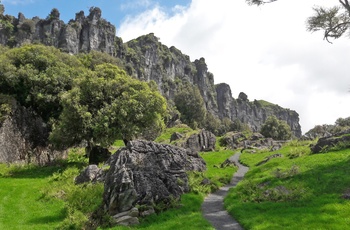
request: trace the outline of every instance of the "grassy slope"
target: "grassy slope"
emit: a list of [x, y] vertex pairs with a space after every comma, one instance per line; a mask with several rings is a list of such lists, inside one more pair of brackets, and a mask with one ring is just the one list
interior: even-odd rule
[[[273, 153], [270, 152], [266, 153], [250, 154], [246, 153], [242, 155], [241, 161], [251, 167], [243, 182], [233, 189], [225, 200], [225, 205], [230, 213], [247, 229], [348, 229], [350, 222], [350, 201], [341, 198], [342, 194], [350, 188], [350, 149], [324, 154], [317, 154], [313, 155], [305, 154], [308, 150], [308, 146], [289, 146], [277, 151], [285, 156], [282, 158], [274, 158], [264, 165], [256, 166], [254, 165]], [[289, 189], [296, 189], [298, 196], [290, 200], [274, 202], [270, 201], [255, 202], [251, 200], [247, 200], [244, 195], [248, 189], [267, 181], [270, 184], [259, 191], [265, 192], [267, 188], [273, 188], [277, 186], [284, 186]], [[298, 173], [287, 176], [278, 176], [277, 172], [288, 173], [293, 167]], [[290, 160], [287, 154], [299, 152], [304, 153], [299, 157]]]
[[[85, 197], [82, 199], [99, 200], [102, 196], [102, 190], [100, 189], [96, 192], [94, 187], [88, 186], [84, 189], [78, 188], [72, 183], [73, 178], [78, 172], [77, 165], [80, 169], [84, 163], [79, 151], [75, 150], [70, 152], [70, 159], [74, 159], [75, 163], [63, 164], [64, 168], [55, 166], [42, 168], [30, 166], [22, 167], [12, 166], [9, 168], [5, 165], [0, 164], [0, 229], [53, 229], [57, 228], [62, 229], [81, 229], [82, 220], [79, 216], [81, 212], [86, 213], [92, 213], [89, 211], [83, 210], [99, 202], [90, 201], [86, 200], [82, 201], [84, 207], [79, 208], [75, 198]], [[127, 227], [115, 227], [114, 229], [197, 229], [213, 229], [209, 223], [203, 218], [201, 211], [201, 205], [206, 193], [230, 181], [231, 177], [235, 170], [233, 167], [221, 168], [214, 167], [214, 165], [219, 165], [234, 153], [231, 151], [221, 151], [217, 152], [201, 153], [207, 164], [207, 172], [192, 174], [190, 183], [193, 185], [193, 192], [183, 195], [181, 199], [182, 205], [157, 215], [152, 215], [142, 221], [141, 225], [129, 228]], [[205, 176], [211, 180], [212, 184], [208, 186], [199, 185]], [[67, 209], [75, 211], [68, 216]]]
[[5, 165], [1, 165], [0, 173], [0, 229], [54, 229], [64, 219], [63, 202], [59, 200], [44, 201], [40, 190], [48, 184], [48, 176], [58, 169], [57, 167], [43, 168], [27, 168], [16, 172], [11, 175], [5, 175], [1, 176], [7, 170]]

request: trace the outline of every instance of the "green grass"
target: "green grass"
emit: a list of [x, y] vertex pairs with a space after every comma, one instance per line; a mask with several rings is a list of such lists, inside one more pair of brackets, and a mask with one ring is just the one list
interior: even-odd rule
[[[0, 229], [82, 229], [89, 220], [89, 217], [100, 207], [102, 200], [103, 188], [103, 184], [75, 186], [72, 180], [86, 164], [86, 159], [82, 157], [85, 152], [81, 149], [72, 149], [69, 154], [67, 161], [60, 162], [59, 165], [47, 167], [26, 166], [6, 165], [0, 164]], [[201, 205], [207, 193], [230, 181], [235, 169], [234, 167], [220, 168], [214, 167], [219, 165], [234, 153], [231, 151], [223, 151], [219, 152], [212, 152], [200, 153], [206, 162], [208, 171], [202, 173], [190, 174], [190, 180], [193, 187], [192, 192], [185, 194], [181, 197], [181, 204], [167, 211], [152, 215], [141, 220], [141, 225], [132, 227], [115, 227], [111, 229], [196, 229], [200, 230], [213, 229], [206, 219], [204, 219], [201, 212]], [[201, 185], [200, 182], [205, 178], [209, 178], [211, 182], [209, 185]]]
[[165, 143], [169, 144], [170, 142], [171, 135], [176, 132], [177, 132], [185, 136], [186, 137], [188, 137], [193, 134], [199, 132], [192, 129], [186, 125], [182, 124], [175, 126], [174, 127], [165, 129], [163, 133], [158, 137], [156, 138], [155, 142], [164, 143]]
[[48, 186], [48, 177], [55, 171], [59, 169], [56, 167], [45, 167], [41, 168], [37, 167], [8, 167], [2, 164], [0, 166], [0, 229], [39, 229], [55, 229], [65, 217], [64, 210], [64, 203], [59, 200], [52, 200], [48, 202], [42, 199], [41, 188]]
[[[241, 159], [242, 163], [248, 165], [250, 169], [245, 178], [237, 187], [231, 190], [225, 200], [225, 206], [232, 215], [242, 224], [245, 229], [348, 229], [350, 222], [350, 201], [341, 198], [342, 194], [350, 188], [350, 149], [322, 154], [310, 154], [307, 143], [301, 145], [289, 145], [276, 152], [280, 153], [285, 157], [272, 159], [265, 164], [258, 166], [254, 166], [266, 157], [275, 153], [267, 152], [253, 154], [243, 153]], [[287, 195], [275, 194], [267, 196], [263, 193], [279, 186], [283, 186], [291, 192]]]

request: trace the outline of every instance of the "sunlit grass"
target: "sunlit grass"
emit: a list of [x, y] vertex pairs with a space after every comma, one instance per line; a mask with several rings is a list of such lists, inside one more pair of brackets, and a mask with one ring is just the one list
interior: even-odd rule
[[[253, 154], [244, 153], [241, 158], [242, 162], [250, 167], [250, 169], [245, 178], [236, 188], [230, 190], [229, 194], [225, 200], [225, 206], [232, 215], [247, 229], [347, 229], [349, 225], [350, 221], [349, 215], [346, 214], [350, 212], [350, 201], [341, 198], [342, 194], [350, 187], [350, 149], [343, 150], [324, 154], [311, 154], [306, 143], [305, 145], [289, 145], [275, 152], [265, 152]], [[247, 199], [244, 194], [248, 193], [248, 189], [255, 192], [264, 192], [279, 186], [283, 186], [288, 189], [297, 188], [300, 194], [292, 199], [278, 202], [267, 200], [275, 197], [270, 197], [266, 200], [258, 202], [257, 200]], [[278, 152], [282, 154], [283, 158], [273, 158], [265, 164], [258, 166], [255, 165], [268, 156]], [[288, 174], [293, 166], [297, 169], [295, 174]], [[301, 152], [298, 156], [290, 158], [290, 153]], [[259, 190], [253, 186], [261, 186], [266, 185]]]

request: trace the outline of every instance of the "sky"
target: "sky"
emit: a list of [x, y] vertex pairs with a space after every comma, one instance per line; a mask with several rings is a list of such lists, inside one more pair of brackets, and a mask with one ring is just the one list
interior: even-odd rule
[[230, 85], [233, 97], [237, 98], [240, 92], [247, 93], [249, 101], [258, 100], [264, 100], [298, 112], [303, 134], [316, 125], [333, 124], [340, 117], [344, 118], [350, 116], [350, 78], [347, 71], [350, 66], [350, 36], [335, 40], [332, 45], [324, 40], [321, 32], [309, 33], [306, 29], [306, 19], [313, 14], [312, 8], [316, 5], [325, 6], [332, 6], [339, 1], [319, 0], [306, 0], [300, 1], [282, 0], [259, 7], [247, 5], [244, 0], [176, 0], [43, 0], [1, 0], [5, 7], [5, 14], [17, 16], [20, 11], [28, 18], [36, 16], [45, 19], [53, 8], [57, 8], [61, 15], [61, 19], [66, 22], [74, 18], [76, 13], [82, 10], [88, 15], [90, 7], [96, 6], [102, 9], [102, 17], [116, 26], [117, 30], [117, 36], [121, 37], [125, 42], [145, 34], [153, 33], [160, 38], [160, 42], [168, 46], [175, 46], [185, 54], [189, 55], [192, 61], [204, 57], [208, 66], [209, 71], [214, 74], [215, 84], [226, 83]]

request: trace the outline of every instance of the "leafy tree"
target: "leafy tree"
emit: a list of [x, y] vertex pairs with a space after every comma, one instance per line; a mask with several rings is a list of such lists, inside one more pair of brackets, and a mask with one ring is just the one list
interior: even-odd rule
[[73, 80], [83, 72], [82, 66], [76, 57], [60, 52], [58, 49], [41, 45], [26, 45], [18, 48], [8, 49], [0, 47], [0, 62], [0, 93], [13, 95], [18, 102], [24, 106], [33, 108], [46, 122], [51, 118], [57, 118], [61, 112], [60, 99], [61, 94], [71, 89]]
[[[350, 5], [348, 0], [339, 0], [340, 5], [328, 8], [317, 6], [313, 7], [314, 15], [307, 19], [307, 30], [311, 32], [320, 31], [324, 31], [324, 39], [331, 43], [328, 39], [335, 39], [339, 38], [345, 34], [349, 30], [350, 24]], [[261, 5], [265, 3], [270, 3], [278, 0], [265, 0], [267, 1], [259, 0], [246, 0], [247, 3], [251, 5]]]
[[292, 135], [290, 126], [284, 121], [282, 120], [278, 120], [276, 116], [270, 116], [270, 118], [269, 116], [263, 125], [262, 125], [260, 133], [266, 137], [270, 137], [277, 140], [286, 140], [290, 139]]
[[346, 117], [348, 118], [338, 118], [335, 123], [337, 126], [344, 127], [350, 127], [350, 117]]
[[50, 136], [50, 140], [58, 147], [64, 148], [78, 144], [83, 141], [87, 141], [87, 154], [92, 147], [99, 145], [103, 147], [107, 147], [117, 139], [122, 139], [126, 142], [138, 135], [148, 128], [163, 127], [163, 119], [166, 109], [166, 103], [164, 99], [157, 90], [148, 83], [139, 81], [128, 76], [116, 66], [109, 64], [102, 64], [97, 66], [95, 71], [87, 71], [84, 76], [75, 80], [73, 88], [62, 96], [62, 100], [63, 110], [58, 122], [54, 127], [53, 131]]
[[185, 84], [180, 91], [176, 94], [174, 99], [175, 105], [178, 110], [181, 114], [181, 121], [188, 125], [195, 130], [198, 126], [202, 126], [204, 120], [206, 115], [206, 110], [203, 99], [198, 88], [189, 84]]

